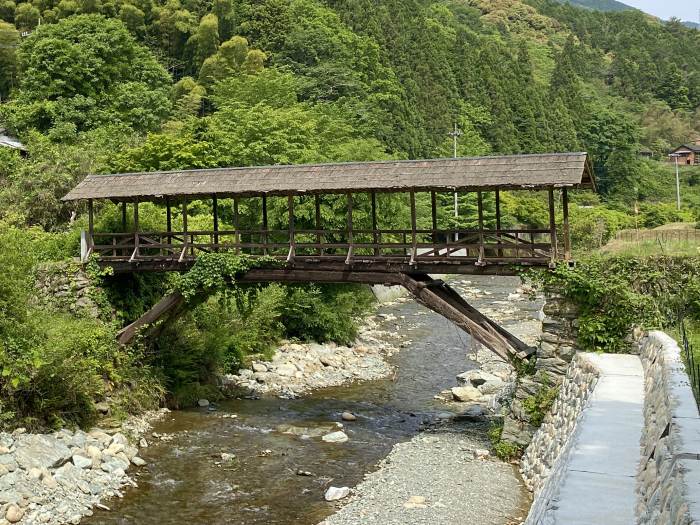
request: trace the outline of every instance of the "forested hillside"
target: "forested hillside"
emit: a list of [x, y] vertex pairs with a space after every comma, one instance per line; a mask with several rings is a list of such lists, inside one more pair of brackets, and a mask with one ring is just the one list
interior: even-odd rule
[[[670, 148], [700, 137], [700, 33], [677, 23], [663, 23], [635, 10], [606, 13], [545, 0], [35, 0], [31, 2], [0, 1], [0, 126], [27, 144], [27, 155], [0, 146], [0, 241], [13, 248], [0, 254], [0, 266], [11, 269], [0, 280], [0, 360], [14, 367], [0, 388], [9, 399], [36, 377], [38, 366], [58, 360], [41, 354], [57, 347], [55, 340], [78, 332], [72, 321], [58, 323], [15, 307], [30, 301], [32, 268], [39, 262], [69, 257], [77, 252], [79, 229], [85, 224], [84, 211], [58, 199], [88, 173], [269, 164], [449, 156], [453, 152], [448, 134], [456, 121], [461, 130], [459, 155], [587, 150], [592, 156], [601, 195], [580, 194], [572, 210], [572, 232], [580, 250], [598, 247], [620, 228], [697, 220], [700, 209], [700, 173], [692, 168], [683, 171], [684, 208], [676, 212], [672, 169], [664, 160]], [[215, 325], [257, 326], [256, 342], [266, 347], [296, 322], [294, 303], [314, 311], [331, 303], [319, 336], [346, 340], [353, 335], [348, 320], [356, 305], [342, 290], [272, 290], [261, 306], [248, 294], [249, 307], [237, 312], [213, 309], [190, 323], [209, 334]], [[241, 340], [202, 338], [194, 327], [169, 346], [189, 371], [210, 369], [193, 356], [228, 354], [229, 364], [246, 352]], [[541, 226], [546, 219], [546, 202], [536, 194], [503, 197], [508, 222]], [[104, 367], [113, 327], [102, 333], [100, 356], [90, 357]], [[143, 310], [144, 297], [116, 315], [122, 323]], [[99, 213], [105, 224], [116, 221], [116, 209], [107, 208]], [[120, 284], [122, 291], [148, 289], [147, 283]], [[640, 148], [650, 148], [656, 160], [641, 159]], [[208, 217], [208, 204], [202, 203], [191, 211]], [[395, 203], [394, 215], [406, 214], [406, 203]], [[33, 324], [59, 326], [51, 334]], [[144, 206], [142, 223], [149, 224], [149, 210]], [[184, 382], [180, 371], [169, 380]], [[324, 203], [333, 217], [333, 203]], [[475, 203], [464, 196], [464, 207]]]

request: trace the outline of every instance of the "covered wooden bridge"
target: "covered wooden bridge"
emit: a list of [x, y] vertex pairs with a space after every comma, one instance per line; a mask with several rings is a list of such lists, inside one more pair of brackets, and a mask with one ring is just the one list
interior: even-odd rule
[[[151, 271], [179, 271], [188, 269], [200, 254], [223, 251], [276, 258], [283, 264], [249, 271], [242, 281], [325, 282], [358, 282], [374, 284], [400, 284], [407, 287], [421, 302], [448, 317], [486, 345], [505, 357], [527, 356], [531, 349], [471, 308], [445, 283], [431, 279], [428, 274], [459, 274], [482, 273], [512, 275], [522, 266], [550, 266], [571, 259], [568, 213], [568, 191], [575, 188], [594, 188], [591, 167], [585, 152], [491, 157], [233, 168], [98, 175], [90, 175], [64, 197], [63, 201], [87, 201], [89, 228], [83, 235], [82, 260], [95, 256], [102, 266], [111, 266], [116, 273]], [[501, 209], [502, 191], [540, 190], [548, 195], [549, 224], [547, 228], [503, 227]], [[439, 227], [437, 197], [446, 193], [457, 195], [472, 193], [477, 203], [472, 228]], [[384, 227], [378, 219], [378, 195], [405, 193], [411, 214], [404, 228]], [[116, 232], [95, 231], [95, 202], [105, 199], [121, 206], [121, 230]], [[139, 219], [139, 202], [162, 204], [166, 225], [163, 231], [142, 231]], [[335, 229], [325, 226], [321, 210], [322, 201], [342, 195], [346, 202], [344, 227]], [[188, 206], [200, 201], [211, 201], [211, 229], [188, 228]], [[283, 197], [286, 201], [286, 229], [269, 228], [268, 199]], [[242, 227], [240, 209], [255, 201], [260, 212], [258, 225]], [[430, 203], [430, 219], [418, 215], [417, 196]], [[359, 228], [357, 218], [360, 201], [368, 227]], [[157, 310], [135, 328], [162, 316]], [[221, 227], [223, 214], [232, 219], [230, 227]], [[561, 223], [557, 224], [557, 201], [561, 208]], [[296, 213], [303, 206], [314, 213]], [[181, 228], [173, 229], [175, 213]], [[127, 216], [131, 215], [131, 228], [127, 231]]]

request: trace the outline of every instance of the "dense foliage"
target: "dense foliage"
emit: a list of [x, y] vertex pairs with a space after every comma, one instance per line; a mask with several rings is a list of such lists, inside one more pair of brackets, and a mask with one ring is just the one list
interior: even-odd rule
[[615, 257], [594, 257], [579, 262], [574, 270], [560, 266], [555, 272], [532, 272], [528, 275], [538, 286], [555, 290], [572, 300], [580, 309], [578, 336], [580, 344], [587, 350], [613, 352], [624, 352], [629, 348], [628, 337], [635, 326], [646, 329], [675, 327], [680, 319], [700, 320], [700, 265], [697, 257], [655, 257], [639, 258]]
[[[700, 136], [700, 33], [675, 22], [662, 23], [634, 10], [604, 13], [546, 0], [165, 0], [0, 0], [0, 126], [26, 143], [27, 155], [0, 146], [0, 237], [8, 248], [0, 256], [0, 303], [0, 390], [4, 414], [36, 417], [41, 425], [88, 421], [93, 414], [87, 400], [102, 396], [103, 389], [127, 385], [134, 366], [150, 372], [142, 387], [125, 388], [124, 410], [159, 396], [162, 384], [179, 399], [191, 400], [216, 371], [235, 369], [252, 353], [267, 353], [279, 337], [352, 340], [354, 319], [369, 303], [365, 289], [341, 287], [223, 287], [245, 264], [213, 258], [176, 283], [168, 277], [105, 277], [103, 306], [110, 311], [103, 320], [77, 319], [31, 306], [32, 274], [39, 261], [76, 256], [80, 229], [85, 226], [84, 209], [59, 199], [87, 173], [444, 156], [453, 154], [449, 133], [456, 122], [461, 131], [458, 155], [586, 150], [592, 154], [600, 194], [583, 193], [572, 197], [571, 228], [577, 251], [589, 251], [606, 243], [619, 229], [696, 221], [700, 214], [700, 170], [689, 166], [681, 171], [682, 210], [674, 210], [674, 172], [663, 160], [669, 148]], [[114, 330], [135, 318], [173, 285], [194, 296], [203, 287], [214, 293], [164, 332], [156, 353], [150, 346], [127, 352], [112, 345]], [[503, 194], [504, 225], [547, 226], [547, 205], [545, 195]], [[453, 218], [451, 194], [438, 195], [438, 226], [475, 226], [475, 196], [460, 196], [461, 218]], [[392, 195], [379, 197], [380, 223], [388, 227], [405, 224], [409, 213], [406, 196]], [[328, 228], [342, 227], [346, 213], [344, 197], [323, 197], [320, 211]], [[112, 203], [99, 203], [97, 229], [121, 231], [120, 212]], [[191, 228], [211, 227], [211, 202], [190, 203]], [[621, 284], [609, 294], [601, 263], [599, 279], [582, 292], [609, 300], [623, 296]], [[261, 202], [251, 198], [241, 203], [241, 227], [258, 226]], [[314, 203], [300, 196], [294, 202], [300, 228], [313, 228]], [[158, 205], [141, 204], [142, 227], [162, 228], [164, 212]], [[286, 225], [285, 199], [268, 199], [270, 229]], [[624, 327], [587, 330], [592, 347], [618, 343], [607, 331]], [[358, 196], [354, 216], [358, 229], [369, 226], [368, 198]], [[418, 196], [419, 226], [429, 227], [428, 196]], [[232, 228], [231, 210], [220, 208], [221, 228]], [[63, 387], [53, 380], [63, 368], [74, 384]], [[486, 197], [487, 225], [493, 225], [494, 201]], [[642, 146], [654, 152], [652, 161], [638, 157]]]

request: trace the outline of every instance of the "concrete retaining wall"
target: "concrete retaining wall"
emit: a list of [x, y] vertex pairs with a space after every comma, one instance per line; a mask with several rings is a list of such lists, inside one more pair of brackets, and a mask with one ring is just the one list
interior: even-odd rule
[[640, 524], [682, 525], [700, 522], [700, 418], [677, 343], [663, 332], [650, 332], [640, 343], [642, 363], [645, 370], [645, 404], [644, 408], [645, 426], [642, 437], [642, 461], [638, 479], [638, 498], [637, 512]]

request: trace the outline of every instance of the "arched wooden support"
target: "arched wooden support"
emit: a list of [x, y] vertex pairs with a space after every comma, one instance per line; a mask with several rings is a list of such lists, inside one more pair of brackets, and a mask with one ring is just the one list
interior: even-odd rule
[[[452, 288], [446, 283], [440, 280], [435, 280], [425, 273], [398, 273], [392, 274], [365, 272], [321, 272], [278, 269], [259, 269], [251, 271], [239, 278], [239, 282], [319, 282], [334, 283], [399, 284], [405, 287], [417, 301], [451, 321], [479, 342], [507, 361], [524, 360], [534, 354], [535, 350], [469, 304]], [[143, 328], [161, 321], [173, 319], [184, 309], [186, 301], [180, 293], [175, 292], [165, 297], [138, 319], [119, 332], [118, 341], [122, 344], [130, 344]], [[161, 328], [164, 323], [157, 325]]]

